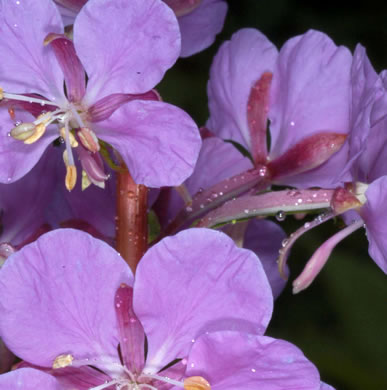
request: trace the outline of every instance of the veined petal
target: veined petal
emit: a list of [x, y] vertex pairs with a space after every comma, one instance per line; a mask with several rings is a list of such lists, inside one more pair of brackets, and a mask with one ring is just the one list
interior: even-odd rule
[[0, 332], [5, 342], [16, 355], [36, 365], [50, 367], [59, 355], [70, 354], [76, 359], [99, 359], [94, 365], [102, 369], [110, 363], [119, 362], [117, 349], [118, 336], [114, 306], [114, 296], [119, 285], [124, 282], [131, 285], [133, 277], [128, 267], [116, 251], [103, 242], [95, 239], [85, 233], [70, 229], [60, 229], [45, 234], [33, 243], [26, 246], [7, 259], [0, 273], [0, 287], [2, 291], [0, 298], [0, 306], [2, 314], [0, 321]]
[[45, 39], [45, 44], [49, 44], [52, 48], [60, 65], [64, 75], [68, 99], [72, 102], [80, 102], [84, 96], [86, 83], [84, 70], [76, 54], [74, 46], [72, 41], [64, 35], [50, 33]]
[[386, 221], [387, 201], [387, 176], [383, 176], [370, 184], [366, 192], [367, 201], [361, 210], [361, 214], [364, 221], [367, 233], [367, 237], [369, 242], [369, 254], [381, 269], [387, 274], [387, 227], [385, 221]]
[[[74, 42], [77, 53], [89, 77], [88, 87], [85, 99], [87, 103], [91, 104], [105, 96], [114, 93], [145, 93], [154, 87], [162, 78], [166, 70], [174, 64], [180, 52], [180, 33], [176, 18], [172, 10], [165, 4], [158, 0], [116, 0], [112, 1], [100, 0], [90, 0], [82, 9], [74, 22]], [[95, 61], [96, 55], [103, 57], [103, 61]]]
[[253, 251], [260, 259], [272, 289], [274, 298], [277, 298], [285, 286], [286, 282], [280, 275], [278, 269], [278, 265], [276, 261], [278, 257], [279, 250], [282, 246], [282, 242], [287, 236], [280, 226], [273, 222], [268, 220], [253, 219], [248, 222], [248, 226], [245, 233], [244, 242], [244, 247]]
[[198, 338], [190, 353], [187, 364], [187, 376], [201, 375], [210, 383], [212, 390], [232, 390], [236, 389], [255, 390], [275, 390], [279, 389], [320, 390], [320, 379], [318, 371], [312, 363], [308, 361], [301, 351], [292, 344], [285, 341], [263, 336], [254, 335], [232, 331], [223, 331], [203, 335]]
[[202, 0], [201, 4], [191, 12], [178, 18], [182, 40], [181, 45], [182, 45], [180, 57], [187, 57], [197, 53], [209, 47], [214, 41], [217, 34], [222, 30], [228, 7], [226, 2], [222, 0]]
[[[58, 136], [57, 131], [51, 127], [48, 127], [45, 133], [39, 141], [29, 145], [25, 144], [21, 141], [14, 139], [9, 133], [15, 125], [13, 120], [10, 117], [7, 109], [3, 107], [0, 110], [0, 164], [1, 168], [0, 173], [0, 183], [11, 183], [21, 178], [31, 170], [39, 160], [50, 143], [54, 141]], [[24, 122], [31, 122], [36, 119], [29, 113], [16, 111], [16, 120]]]
[[322, 131], [330, 131], [336, 133], [348, 133], [349, 129], [350, 91], [350, 77], [352, 57], [348, 49], [344, 47], [337, 47], [329, 37], [318, 31], [310, 30], [306, 34], [298, 36], [287, 41], [280, 51], [274, 72], [269, 117], [271, 123], [270, 128], [272, 140], [272, 147], [270, 153], [271, 160], [277, 158], [302, 139]]
[[223, 139], [231, 139], [240, 143], [251, 151], [251, 142], [247, 116], [248, 99], [253, 86], [261, 77], [264, 72], [272, 72], [278, 54], [276, 48], [265, 36], [255, 29], [242, 29], [233, 35], [230, 41], [224, 43], [215, 57], [211, 68], [208, 89], [210, 117], [207, 127]]
[[192, 173], [200, 150], [201, 142], [198, 128], [191, 118], [182, 110], [172, 105], [162, 102], [137, 100], [122, 106], [113, 113], [111, 117], [104, 121], [96, 123], [95, 127], [98, 137], [109, 143], [118, 150], [126, 164], [136, 184], [144, 184], [150, 187], [173, 186], [179, 185]]
[[98, 122], [109, 118], [115, 110], [116, 110], [122, 105], [130, 101], [137, 100], [154, 100], [156, 101], [161, 100], [160, 96], [155, 89], [142, 94], [118, 94], [118, 93], [109, 95], [99, 100], [90, 107], [89, 106], [88, 112], [91, 122]]
[[54, 377], [36, 369], [30, 368], [22, 368], [2, 375], [0, 375], [0, 388], [8, 390], [35, 390], [39, 389], [50, 390], [63, 390], [62, 386], [59, 383]]
[[59, 102], [65, 99], [63, 88], [63, 75], [54, 55], [50, 48], [44, 46], [43, 42], [48, 33], [63, 33], [63, 27], [60, 15], [56, 7], [51, 0], [2, 0], [0, 4], [0, 33], [2, 37], [0, 41], [0, 50], [2, 57], [0, 65], [0, 85], [3, 89], [13, 93], [38, 93], [50, 100]]
[[148, 353], [145, 371], [156, 372], [175, 359], [185, 357], [199, 335], [207, 331], [211, 331], [236, 328], [253, 333], [263, 334], [270, 319], [273, 301], [271, 290], [261, 264], [257, 257], [250, 251], [238, 248], [230, 238], [221, 232], [199, 228], [182, 231], [175, 236], [166, 238], [147, 251], [137, 268], [134, 289], [134, 310], [143, 325], [148, 341]]

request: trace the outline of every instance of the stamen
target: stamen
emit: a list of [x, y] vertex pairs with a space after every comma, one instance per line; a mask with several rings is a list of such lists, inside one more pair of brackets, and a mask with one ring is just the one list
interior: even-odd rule
[[[78, 143], [74, 135], [70, 132], [69, 133], [69, 138], [70, 144], [72, 148], [78, 147], [79, 144]], [[66, 137], [66, 134], [65, 129], [66, 128], [62, 127], [60, 129], [60, 134], [63, 139], [67, 138]]]
[[74, 358], [71, 354], [68, 354], [64, 355], [60, 355], [56, 357], [53, 363], [52, 368], [54, 369], [63, 368], [69, 366], [71, 366], [74, 359]]
[[319, 225], [336, 216], [336, 213], [331, 212], [327, 213], [321, 214], [312, 221], [311, 222], [307, 222], [300, 228], [290, 235], [289, 239], [284, 240], [282, 247], [279, 252], [278, 265], [279, 272], [281, 276], [286, 281], [288, 278], [286, 274], [285, 268], [288, 256], [291, 248], [297, 239], [305, 233], [315, 227]]
[[44, 99], [27, 96], [9, 93], [4, 92], [2, 88], [0, 88], [0, 100], [3, 99], [15, 100], [20, 101], [25, 101], [31, 103], [37, 103], [43, 106], [48, 105], [60, 107], [59, 104], [55, 103], [56, 102], [46, 100]]
[[362, 219], [360, 219], [334, 235], [321, 245], [315, 252], [307, 264], [303, 271], [293, 283], [293, 294], [296, 294], [301, 291], [307, 288], [311, 284], [327, 261], [332, 251], [339, 242], [356, 230], [363, 226], [364, 222]]
[[101, 390], [109, 387], [115, 384], [120, 384], [121, 382], [121, 380], [111, 380], [113, 381], [107, 382], [98, 386], [93, 387], [88, 390]]
[[191, 203], [192, 203], [192, 198], [187, 188], [184, 184], [180, 184], [182, 185], [175, 187], [176, 191], [177, 191], [184, 202], [187, 205]]
[[184, 380], [184, 389], [187, 390], [209, 390], [212, 388], [207, 380], [200, 376], [191, 376], [193, 377], [189, 377]]
[[14, 139], [24, 141], [34, 134], [36, 127], [34, 123], [21, 123], [21, 124], [13, 128], [10, 132], [10, 134]]
[[44, 123], [40, 123], [35, 127], [35, 131], [34, 132], [31, 136], [24, 140], [24, 143], [27, 144], [31, 144], [35, 142], [41, 138], [44, 134], [46, 129], [46, 124]]
[[75, 187], [77, 176], [77, 171], [75, 165], [68, 165], [66, 168], [66, 172], [65, 185], [68, 191], [70, 191]]
[[86, 127], [81, 117], [78, 113], [76, 109], [72, 106], [70, 106], [70, 109], [72, 114], [74, 118], [77, 122], [80, 128]]
[[91, 152], [94, 153], [99, 151], [100, 150], [100, 146], [98, 140], [98, 139], [93, 131], [86, 127], [82, 127], [77, 133], [81, 142], [83, 146]]

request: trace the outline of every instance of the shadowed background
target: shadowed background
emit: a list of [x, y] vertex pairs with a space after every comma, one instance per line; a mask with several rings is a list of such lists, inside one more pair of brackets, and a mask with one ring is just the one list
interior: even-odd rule
[[[387, 390], [387, 278], [368, 255], [368, 243], [363, 229], [343, 241], [335, 250], [328, 263], [312, 286], [297, 296], [291, 294], [290, 283], [276, 302], [273, 319], [268, 330], [268, 335], [290, 341], [296, 344], [319, 369], [323, 380], [341, 390]], [[290, 37], [303, 33], [311, 28], [321, 30], [330, 36], [336, 44], [347, 46], [353, 51], [358, 41], [365, 46], [369, 57], [377, 72], [387, 67], [387, 3], [368, 1], [357, 7], [351, 7], [325, 2], [315, 2], [311, 3], [281, 0], [269, 2], [254, 0], [229, 0], [229, 10], [224, 29], [211, 48], [188, 59], [180, 59], [175, 67], [168, 72], [159, 89], [165, 101], [178, 105], [190, 113], [199, 126], [204, 124], [208, 116], [206, 85], [212, 59], [220, 44], [240, 28], [253, 27], [260, 30], [279, 47]], [[304, 236], [296, 245], [289, 259], [291, 271], [290, 280], [294, 280], [317, 247], [340, 227], [333, 222], [329, 222]], [[303, 222], [288, 217], [281, 225], [289, 234]]]

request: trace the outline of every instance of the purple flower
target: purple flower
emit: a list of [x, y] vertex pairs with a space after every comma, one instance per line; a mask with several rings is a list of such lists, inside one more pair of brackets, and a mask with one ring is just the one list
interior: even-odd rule
[[[37, 162], [45, 149], [61, 135], [66, 147], [63, 157], [67, 168], [66, 185], [70, 190], [74, 187], [76, 179], [75, 161], [73, 153], [75, 149], [90, 182], [101, 185], [107, 178], [99, 152], [108, 151], [107, 143], [113, 146], [120, 154], [127, 165], [135, 181], [153, 187], [179, 184], [192, 172], [200, 147], [200, 138], [196, 126], [190, 117], [177, 107], [158, 101], [158, 95], [151, 90], [161, 79], [166, 71], [176, 60], [180, 51], [180, 36], [177, 22], [172, 10], [159, 0], [136, 0], [128, 2], [124, 0], [92, 0], [82, 8], [74, 23], [74, 43], [63, 34], [62, 21], [55, 5], [51, 0], [33, 1], [3, 0], [0, 31], [3, 37], [0, 46], [5, 60], [0, 65], [1, 96], [10, 110], [22, 108], [38, 117], [26, 119], [15, 114], [9, 118], [5, 107], [1, 112], [0, 160], [2, 167], [0, 182], [12, 182], [26, 174]], [[18, 124], [12, 124], [15, 115]], [[86, 86], [85, 71], [89, 79]]]
[[[222, 30], [227, 11], [227, 3], [223, 0], [164, 0], [165, 3], [172, 8], [177, 17], [182, 38], [181, 57], [187, 57], [197, 53], [209, 47], [214, 41], [217, 34]], [[77, 13], [88, 0], [54, 0], [57, 3], [65, 24], [73, 24]]]
[[[168, 389], [175, 386], [183, 387], [192, 381], [201, 381], [201, 389], [209, 381], [213, 389], [229, 389], [239, 385], [248, 389], [298, 388], [320, 390], [319, 372], [294, 345], [263, 335], [272, 313], [272, 297], [269, 285], [259, 260], [252, 252], [236, 247], [230, 238], [219, 232], [203, 229], [191, 229], [165, 239], [148, 250], [139, 264], [134, 278], [126, 264], [112, 248], [84, 233], [73, 230], [58, 230], [48, 233], [10, 257], [0, 272], [0, 331], [8, 347], [22, 359], [50, 374], [43, 375], [41, 371], [22, 369], [0, 377], [0, 383], [7, 384], [10, 389], [17, 388], [30, 389], [29, 384], [41, 380], [43, 389], [104, 389], [114, 385], [118, 387], [136, 383], [145, 388]], [[145, 334], [147, 349], [146, 358], [144, 354]]]
[[[207, 127], [222, 138], [235, 140], [249, 150], [256, 167], [263, 167], [262, 173], [274, 182], [305, 188], [314, 186], [333, 187], [338, 183], [332, 182], [332, 170], [337, 171], [346, 164], [347, 147], [344, 143], [349, 130], [350, 88], [350, 70], [352, 59], [350, 52], [345, 47], [338, 47], [323, 33], [311, 30], [286, 42], [279, 52], [269, 40], [256, 29], [243, 29], [233, 35], [232, 39], [222, 45], [212, 64], [208, 88], [210, 115]], [[270, 120], [270, 150], [267, 152], [267, 120]]]
[[[190, 208], [190, 197], [197, 193], [209, 188], [217, 183], [252, 168], [251, 160], [245, 157], [232, 145], [213, 135], [204, 139], [197, 163], [193, 174], [182, 184], [188, 192], [185, 196], [188, 196], [186, 209]], [[237, 240], [244, 247], [255, 252], [261, 261], [271, 286], [275, 299], [285, 287], [285, 280], [280, 276], [276, 262], [278, 251], [286, 235], [278, 225], [268, 220], [250, 220], [246, 226], [239, 225], [226, 227], [226, 233]], [[163, 202], [163, 195], [158, 203], [157, 212], [163, 225], [172, 220], [184, 205], [182, 198], [175, 189], [163, 189], [167, 194]]]

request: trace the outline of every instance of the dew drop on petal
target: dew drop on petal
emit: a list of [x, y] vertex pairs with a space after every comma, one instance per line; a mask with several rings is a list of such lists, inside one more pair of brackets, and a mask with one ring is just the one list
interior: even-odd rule
[[281, 244], [283, 248], [288, 244], [288, 240], [286, 237], [282, 242]]
[[248, 208], [247, 210], [246, 208], [244, 211], [245, 214], [248, 214], [249, 212]]
[[279, 221], [284, 221], [286, 217], [286, 215], [284, 211], [278, 211], [275, 216], [278, 222]]

